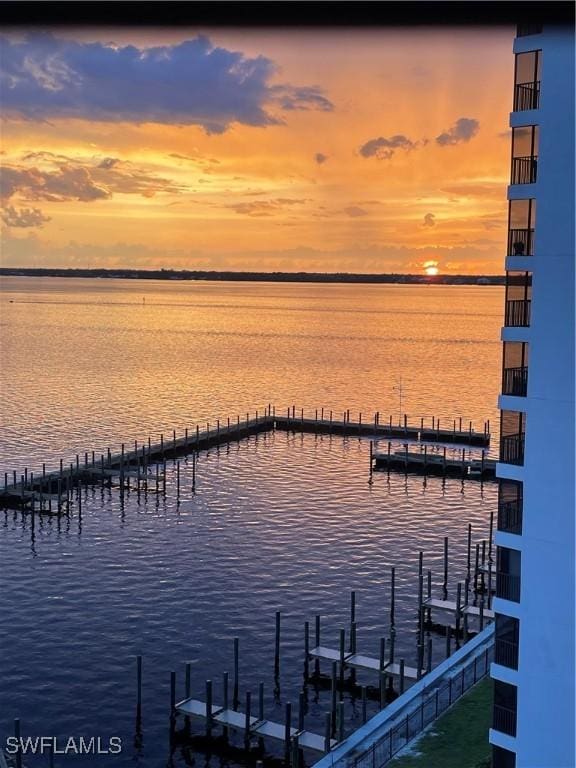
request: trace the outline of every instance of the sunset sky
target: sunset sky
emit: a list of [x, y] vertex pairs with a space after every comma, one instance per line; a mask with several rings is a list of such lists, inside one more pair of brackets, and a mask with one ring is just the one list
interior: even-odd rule
[[501, 273], [503, 268], [510, 147], [508, 120], [512, 91], [513, 28], [297, 30], [101, 29], [6, 33], [0, 44], [2, 135], [2, 265], [309, 271], [422, 272], [431, 265], [446, 273]]

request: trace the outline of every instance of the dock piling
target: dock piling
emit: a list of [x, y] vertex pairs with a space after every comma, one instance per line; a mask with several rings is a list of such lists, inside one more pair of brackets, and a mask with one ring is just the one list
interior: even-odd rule
[[233, 709], [236, 711], [238, 707], [239, 699], [238, 701], [239, 691], [239, 638], [235, 637], [233, 641], [234, 651], [233, 683]]
[[279, 673], [280, 667], [280, 640], [281, 618], [281, 614], [278, 610], [275, 615], [275, 653], [274, 666], [275, 676], [277, 677]]

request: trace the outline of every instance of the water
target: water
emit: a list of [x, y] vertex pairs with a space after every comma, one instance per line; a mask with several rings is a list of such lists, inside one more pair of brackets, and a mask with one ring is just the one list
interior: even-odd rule
[[[122, 500], [116, 490], [86, 489], [82, 517], [36, 520], [11, 512], [2, 513], [0, 540], [0, 738], [11, 732], [13, 717], [21, 716], [25, 735], [122, 737], [122, 754], [57, 758], [56, 765], [164, 765], [168, 762], [169, 671], [178, 670], [179, 695], [183, 695], [183, 663], [192, 661], [193, 692], [202, 698], [206, 678], [215, 680], [218, 701], [221, 671], [232, 668], [232, 637], [240, 637], [241, 693], [266, 683], [266, 715], [281, 722], [284, 702], [296, 702], [302, 681], [303, 623], [322, 613], [323, 642], [333, 645], [348, 620], [349, 590], [357, 590], [360, 649], [376, 656], [379, 637], [388, 633], [389, 566], [397, 566], [397, 652], [414, 664], [417, 552], [424, 549], [437, 594], [442, 582], [442, 536], [450, 536], [451, 594], [465, 573], [466, 524], [472, 522], [475, 542], [486, 537], [490, 511], [495, 505], [495, 485], [377, 473], [369, 486], [367, 440], [274, 433], [200, 455], [196, 494], [191, 491], [191, 466], [182, 465], [182, 497], [177, 505], [174, 465], [167, 466], [167, 496], [132, 492]], [[56, 465], [58, 458], [184, 427], [271, 404], [387, 412], [398, 412], [397, 376], [403, 375], [403, 410], [410, 415], [496, 421], [502, 288], [188, 283], [5, 278], [0, 295], [2, 331], [2, 466], [7, 469]], [[144, 655], [143, 739], [135, 745], [135, 654]], [[309, 690], [307, 727], [321, 733], [329, 692]], [[274, 693], [274, 611], [282, 610], [282, 661], [278, 692]], [[347, 731], [359, 723], [359, 707], [346, 696]], [[177, 767], [188, 763], [192, 756], [179, 745], [171, 758]], [[46, 756], [28, 760], [29, 765], [48, 765]], [[434, 651], [441, 658], [444, 640], [437, 639]]]

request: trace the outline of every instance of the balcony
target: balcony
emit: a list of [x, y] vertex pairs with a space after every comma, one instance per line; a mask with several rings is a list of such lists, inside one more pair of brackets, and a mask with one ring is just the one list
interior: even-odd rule
[[497, 527], [499, 531], [516, 534], [522, 534], [522, 499], [516, 499], [516, 500], [500, 502], [498, 506], [498, 518]]
[[518, 669], [518, 643], [517, 643], [496, 637], [495, 644], [495, 663], [516, 670]]
[[500, 705], [494, 704], [493, 711], [493, 728], [498, 731], [514, 737], [516, 736], [516, 710]]
[[514, 157], [512, 161], [511, 184], [515, 185], [522, 184], [530, 184], [536, 182], [538, 156], [523, 156], [521, 157]]
[[531, 300], [527, 299], [515, 299], [511, 300], [507, 300], [505, 308], [505, 327], [528, 327], [530, 324], [530, 320]]
[[500, 452], [499, 461], [507, 464], [522, 465], [524, 461], [524, 450], [525, 436], [523, 432], [519, 434], [505, 435], [501, 437], [500, 444]]
[[502, 395], [522, 396], [526, 396], [527, 392], [527, 384], [528, 368], [525, 366], [521, 367], [511, 367], [503, 369]]
[[519, 603], [520, 601], [520, 576], [512, 574], [500, 572], [496, 572], [496, 597]]
[[538, 23], [530, 23], [526, 22], [517, 24], [516, 37], [522, 37], [542, 33], [543, 29], [543, 25]]
[[508, 255], [515, 256], [532, 256], [533, 254], [534, 228], [526, 228], [522, 229], [510, 229], [508, 235]]
[[537, 109], [539, 106], [540, 88], [540, 80], [529, 82], [516, 84], [515, 88], [513, 108], [514, 111], [521, 111], [533, 109]]

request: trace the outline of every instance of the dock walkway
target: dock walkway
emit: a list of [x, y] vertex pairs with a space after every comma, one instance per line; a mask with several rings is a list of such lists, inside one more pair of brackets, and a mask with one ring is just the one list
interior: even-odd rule
[[[439, 420], [432, 418], [432, 427], [424, 426], [424, 418], [417, 424], [410, 424], [405, 416], [402, 424], [394, 424], [391, 417], [383, 423], [378, 412], [367, 421], [359, 413], [357, 422], [351, 419], [349, 411], [344, 412], [341, 419], [335, 419], [333, 411], [316, 410], [313, 417], [305, 416], [303, 408], [298, 416], [295, 407], [289, 408], [283, 416], [273, 407], [268, 405], [263, 411], [224, 421], [208, 422], [205, 427], [196, 426], [194, 430], [186, 429], [179, 438], [174, 430], [170, 440], [161, 435], [159, 442], [152, 443], [150, 438], [144, 443], [134, 442], [134, 448], [122, 445], [120, 452], [113, 453], [109, 450], [98, 455], [94, 451], [77, 454], [74, 461], [66, 464], [61, 459], [59, 469], [47, 471], [44, 463], [41, 472], [5, 473], [3, 486], [0, 485], [0, 503], [3, 507], [29, 509], [43, 513], [59, 513], [63, 504], [69, 505], [72, 490], [84, 485], [111, 484], [116, 479], [122, 491], [132, 481], [151, 492], [165, 487], [165, 464], [168, 459], [176, 459], [274, 430], [317, 434], [368, 437], [374, 440], [385, 438], [394, 440], [402, 439], [427, 443], [440, 440], [471, 446], [488, 446], [490, 441], [489, 422], [485, 422], [483, 432], [475, 431], [470, 421], [467, 430], [462, 428], [462, 420], [453, 421], [453, 430], [441, 429]], [[396, 459], [388, 461], [385, 453], [376, 453], [374, 457], [376, 467], [386, 462], [393, 468], [404, 460]], [[444, 463], [448, 472], [452, 470], [453, 459], [447, 459]], [[479, 462], [469, 462], [470, 477]], [[436, 467], [437, 461], [428, 456], [428, 465]]]

